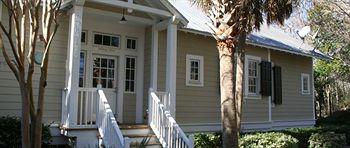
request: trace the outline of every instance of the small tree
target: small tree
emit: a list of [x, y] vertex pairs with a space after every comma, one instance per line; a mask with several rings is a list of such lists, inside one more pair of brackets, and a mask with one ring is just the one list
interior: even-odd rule
[[[8, 26], [4, 27], [4, 22], [0, 21], [0, 25], [2, 32], [0, 35], [0, 47], [5, 60], [18, 82], [20, 89], [22, 101], [21, 129], [22, 133], [22, 147], [27, 148], [31, 147], [36, 148], [41, 148], [42, 126], [42, 119], [44, 107], [44, 102], [45, 88], [47, 84], [47, 76], [49, 60], [50, 46], [56, 33], [58, 26], [57, 18], [59, 14], [59, 10], [61, 5], [61, 0], [2, 0], [2, 4], [6, 8], [8, 16]], [[39, 91], [37, 95], [38, 97], [34, 98], [33, 85], [33, 79], [35, 64], [35, 59], [34, 55], [37, 50], [37, 45], [39, 41], [44, 45], [40, 50], [43, 54], [43, 56], [40, 67], [40, 78], [38, 87]], [[9, 43], [10, 47], [7, 50], [4, 45], [4, 40], [3, 36], [5, 36]], [[34, 103], [36, 98], [37, 104], [35, 107]], [[7, 53], [12, 50], [12, 54]]]
[[212, 30], [213, 36], [217, 41], [217, 48], [219, 53], [220, 65], [220, 78], [221, 100], [221, 111], [223, 138], [223, 147], [225, 148], [238, 147], [238, 140], [241, 120], [243, 93], [243, 74], [244, 70], [245, 48], [246, 36], [254, 30], [258, 30], [264, 21], [268, 24], [276, 23], [283, 24], [285, 19], [289, 18], [292, 12], [294, 7], [298, 0], [190, 0], [202, 7], [212, 22], [208, 25]]

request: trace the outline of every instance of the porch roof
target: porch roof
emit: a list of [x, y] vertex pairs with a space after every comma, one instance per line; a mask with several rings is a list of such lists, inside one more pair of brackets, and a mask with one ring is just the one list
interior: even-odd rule
[[[282, 51], [294, 54], [311, 57], [328, 60], [332, 59], [331, 57], [314, 48], [314, 47], [304, 42], [299, 38], [294, 37], [290, 34], [286, 32], [276, 25], [272, 25], [268, 26], [265, 22], [261, 27], [260, 31], [255, 31], [250, 34], [247, 38], [247, 43], [252, 45], [257, 46], [263, 47], [275, 50]], [[211, 36], [212, 30], [208, 27], [207, 23], [211, 23], [210, 19], [206, 15], [206, 14], [197, 7], [193, 5], [187, 0], [169, 0], [170, 3], [189, 21], [187, 25], [182, 30], [210, 36]]]

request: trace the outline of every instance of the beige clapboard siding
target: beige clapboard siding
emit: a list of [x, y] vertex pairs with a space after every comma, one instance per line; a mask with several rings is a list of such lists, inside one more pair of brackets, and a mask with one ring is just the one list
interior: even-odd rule
[[[148, 94], [150, 86], [151, 65], [151, 60], [152, 54], [151, 56], [152, 40], [152, 29], [153, 28], [149, 27], [145, 29], [145, 36], [144, 61], [144, 89], [143, 106], [143, 110], [142, 114], [145, 115], [147, 114], [146, 110], [148, 109]], [[145, 123], [147, 123], [147, 119], [145, 117], [143, 121]]]
[[124, 109], [123, 116], [123, 123], [135, 123], [136, 109], [136, 94], [126, 93], [124, 93], [124, 102], [123, 100], [124, 104], [123, 109]]
[[[297, 56], [285, 53], [274, 51], [271, 54], [271, 58], [275, 65], [278, 65], [282, 67], [282, 95], [283, 99], [282, 101], [282, 105], [277, 105], [272, 108], [272, 120], [288, 120], [309, 119], [313, 119], [313, 100], [312, 95], [301, 95], [301, 73], [305, 73], [310, 74], [310, 82], [313, 78], [312, 73], [312, 58]], [[313, 88], [311, 86], [311, 92], [313, 92]]]
[[[219, 70], [218, 55], [215, 44], [217, 43], [211, 37], [206, 37], [178, 31], [177, 66], [177, 83], [176, 118], [178, 122], [183, 124], [188, 123], [219, 123], [221, 117], [220, 113], [221, 107], [220, 109], [219, 82]], [[186, 54], [200, 55], [204, 57], [204, 87], [194, 87], [186, 86]], [[264, 99], [258, 100], [245, 99], [244, 103], [243, 112], [243, 122], [268, 121], [268, 109], [267, 98], [262, 98]], [[166, 59], [166, 30], [159, 33], [159, 41], [158, 74], [158, 90], [163, 91], [165, 90]], [[248, 46], [247, 50], [247, 54], [261, 57], [267, 61], [267, 50], [258, 47]]]
[[[59, 123], [60, 121], [61, 107], [61, 92], [64, 87], [65, 79], [65, 66], [67, 50], [68, 24], [68, 16], [63, 16], [60, 20], [60, 26], [52, 44], [49, 65], [48, 78], [46, 92], [45, 96], [44, 115], [43, 115], [45, 124], [46, 123], [54, 122]], [[21, 101], [20, 92], [19, 88], [18, 83], [13, 74], [8, 67], [3, 58], [1, 58], [0, 63], [0, 116], [10, 115], [15, 116], [20, 116], [21, 110]], [[37, 87], [39, 82], [40, 73], [40, 69], [39, 65], [35, 65], [35, 71], [33, 80], [34, 92], [34, 97], [37, 97], [38, 89]], [[8, 17], [5, 10], [3, 8], [3, 14], [2, 21], [6, 22], [8, 21]], [[4, 43], [6, 48], [9, 49], [9, 44], [6, 38]], [[37, 49], [39, 50], [44, 46], [40, 42], [37, 46]], [[3, 57], [2, 53], [0, 56]], [[5, 26], [8, 27], [6, 23]], [[11, 52], [8, 53], [12, 54]]]
[[[243, 122], [259, 122], [268, 121], [269, 112], [268, 105], [268, 99], [267, 97], [263, 97], [260, 99], [254, 99], [248, 96], [245, 96], [243, 100], [242, 114], [242, 118]], [[260, 57], [262, 61], [263, 60], [267, 61], [268, 59], [268, 53], [267, 49], [262, 48], [254, 46], [247, 45], [246, 48], [246, 55], [255, 56]]]
[[[219, 72], [218, 58], [219, 58], [216, 47], [216, 43], [213, 39], [209, 37], [205, 37], [188, 33], [178, 32], [177, 63], [177, 84], [176, 117], [177, 121], [182, 124], [189, 123], [216, 123], [220, 122], [220, 113], [219, 80], [218, 76]], [[204, 60], [204, 86], [200, 87], [186, 86], [186, 54], [198, 55], [203, 56]]]

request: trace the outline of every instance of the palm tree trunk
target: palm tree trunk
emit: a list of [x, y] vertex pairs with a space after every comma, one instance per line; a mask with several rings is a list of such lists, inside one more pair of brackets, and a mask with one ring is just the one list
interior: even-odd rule
[[238, 148], [238, 137], [237, 132], [238, 130], [236, 116], [236, 111], [237, 113], [234, 94], [235, 87], [234, 84], [235, 83], [234, 70], [234, 51], [233, 40], [229, 39], [223, 41], [218, 41], [217, 46], [219, 52], [220, 66], [220, 84], [221, 108], [222, 128], [222, 132], [223, 148]]
[[243, 100], [243, 96], [244, 72], [244, 68], [245, 50], [246, 33], [241, 33], [239, 36], [237, 46], [235, 51], [236, 53], [236, 61], [237, 59], [236, 66], [236, 83], [235, 88], [236, 86], [235, 92], [236, 110], [237, 110], [236, 115], [237, 123], [237, 133], [239, 138], [239, 133], [241, 126], [242, 107]]

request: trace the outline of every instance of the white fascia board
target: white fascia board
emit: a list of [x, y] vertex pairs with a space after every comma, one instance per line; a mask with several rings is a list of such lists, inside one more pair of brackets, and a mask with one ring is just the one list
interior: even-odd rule
[[161, 16], [169, 17], [173, 16], [170, 12], [163, 10], [150, 7], [136, 4], [123, 1], [117, 0], [89, 0], [87, 1], [92, 2], [107, 5], [119, 7], [122, 7], [127, 8], [144, 12], [149, 13], [155, 14]]
[[176, 8], [167, 0], [160, 0], [160, 1], [171, 13], [175, 14], [175, 15], [180, 21], [183, 26], [187, 26], [188, 22], [189, 22]]

